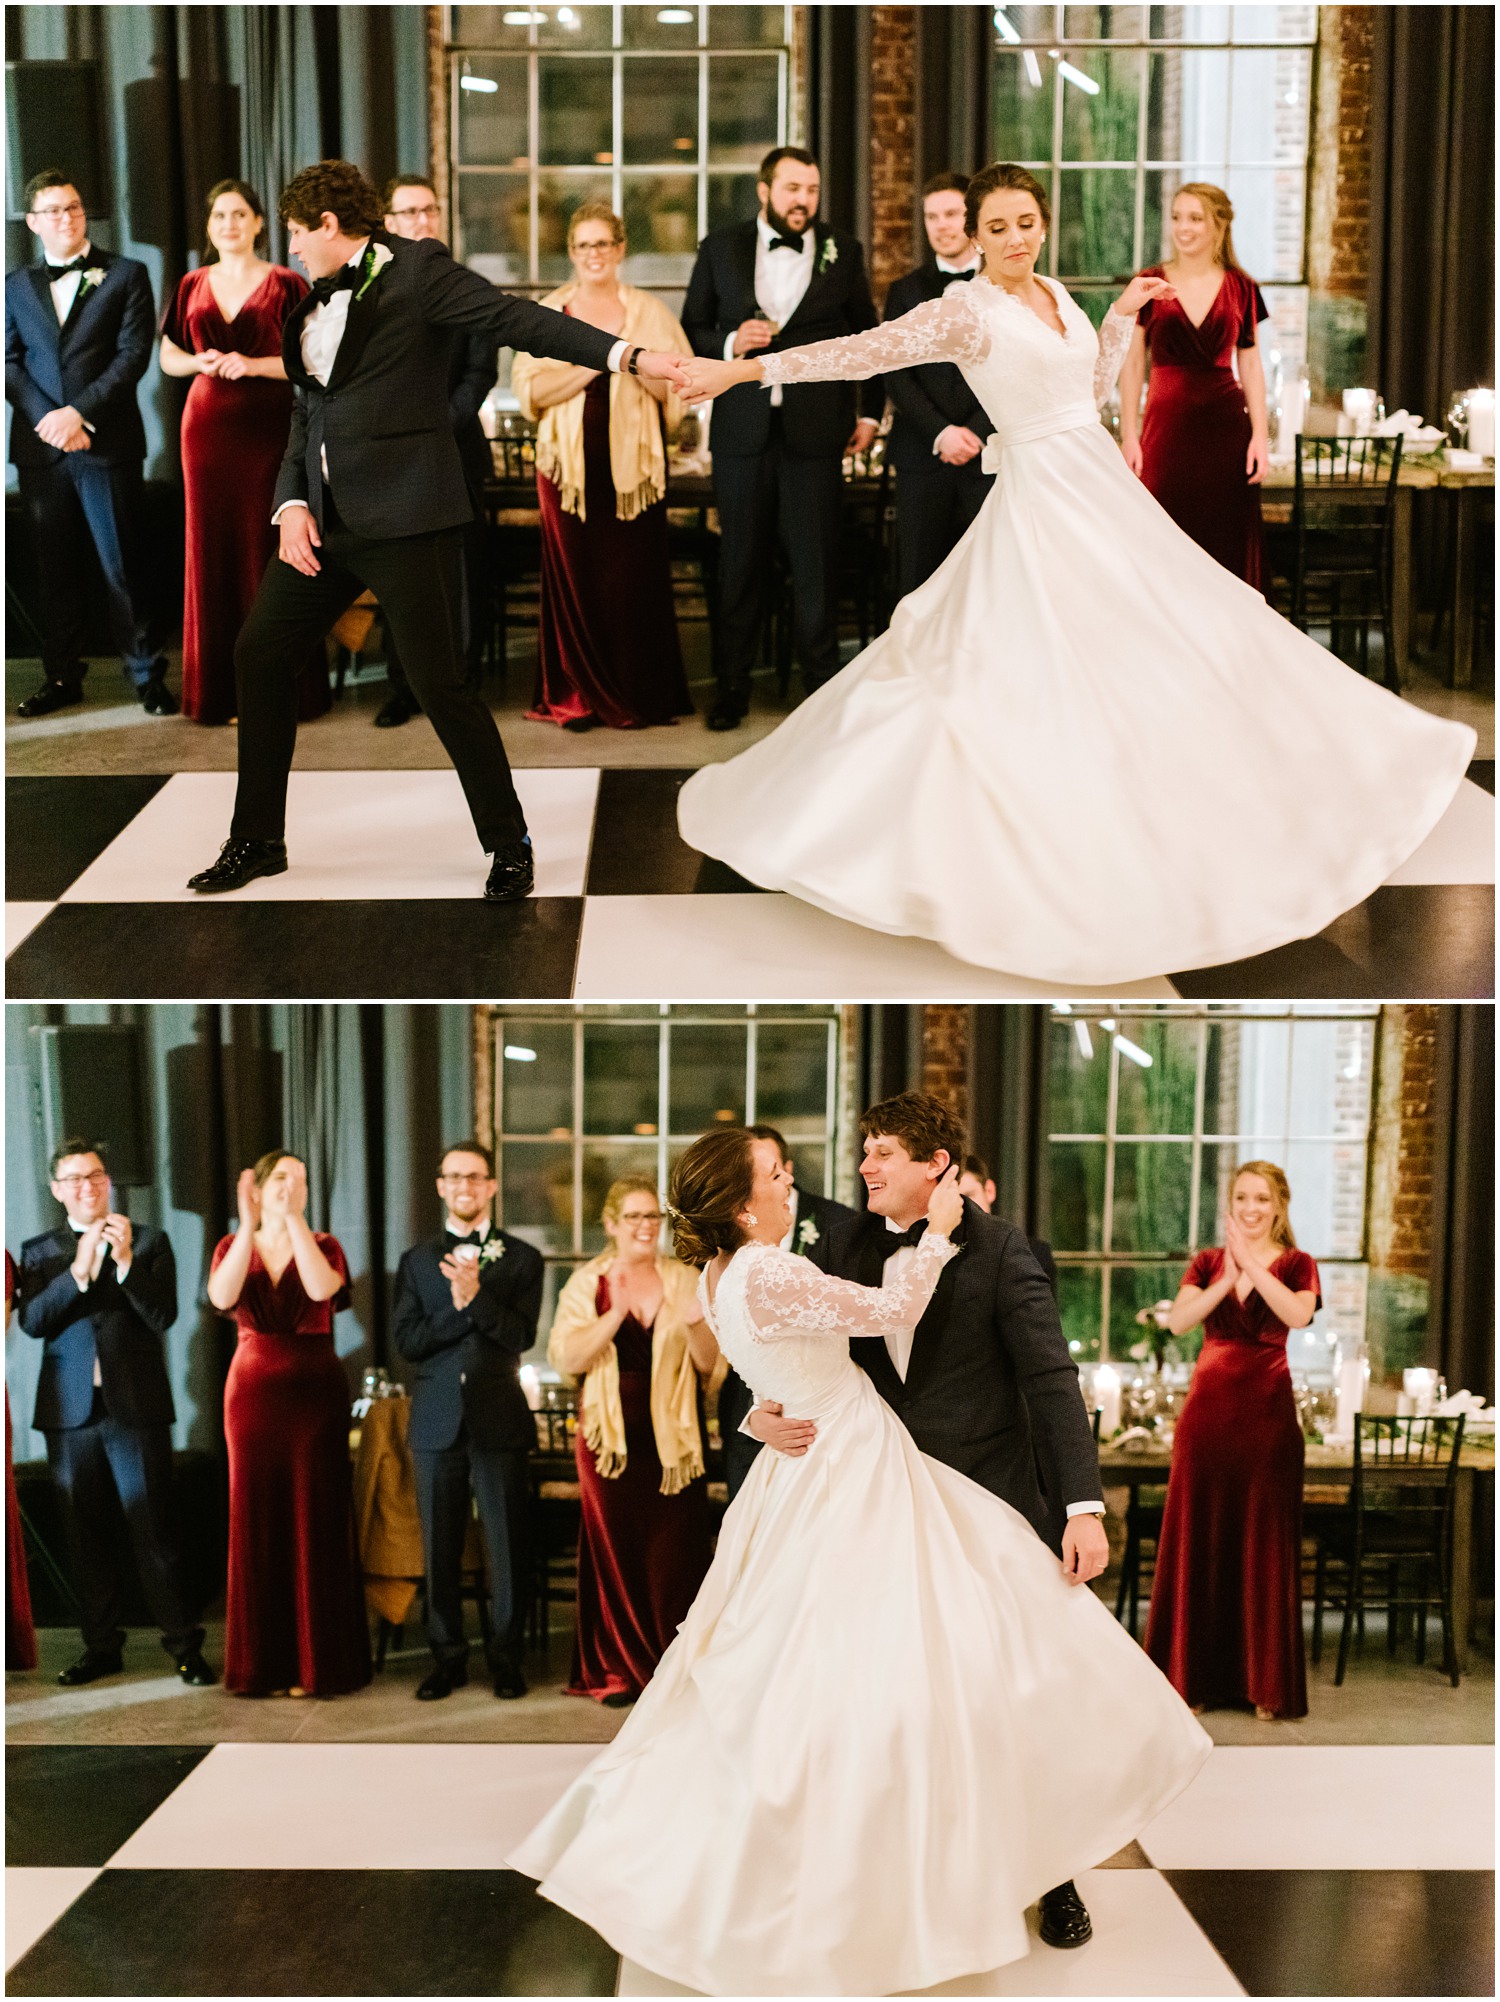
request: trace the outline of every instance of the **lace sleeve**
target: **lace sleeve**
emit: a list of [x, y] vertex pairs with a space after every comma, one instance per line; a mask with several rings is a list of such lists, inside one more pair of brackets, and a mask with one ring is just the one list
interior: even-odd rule
[[989, 350], [988, 330], [966, 285], [867, 331], [761, 356], [765, 385], [788, 382], [854, 380], [934, 361], [978, 363]]
[[1099, 331], [1099, 351], [1094, 370], [1093, 393], [1096, 406], [1102, 408], [1114, 387], [1127, 354], [1135, 331], [1136, 316], [1120, 316], [1112, 306], [1105, 316]]
[[856, 1338], [912, 1330], [927, 1308], [943, 1268], [960, 1248], [949, 1239], [928, 1234], [921, 1239], [914, 1258], [889, 1263], [880, 1289], [824, 1275], [805, 1258], [776, 1249], [755, 1259], [746, 1282], [745, 1309], [754, 1337], [765, 1342], [781, 1336], [817, 1334]]

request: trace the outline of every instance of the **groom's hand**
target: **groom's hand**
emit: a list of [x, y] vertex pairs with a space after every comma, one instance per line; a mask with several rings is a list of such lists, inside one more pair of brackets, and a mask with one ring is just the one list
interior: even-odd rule
[[773, 1449], [789, 1457], [800, 1457], [806, 1454], [816, 1437], [816, 1426], [810, 1421], [801, 1421], [785, 1417], [780, 1403], [768, 1402], [758, 1405], [749, 1415], [745, 1423], [751, 1435]]
[[666, 381], [679, 391], [685, 390], [689, 357], [665, 352], [642, 351], [637, 360], [636, 373], [642, 379]]
[[314, 552], [321, 542], [317, 526], [309, 507], [304, 504], [292, 504], [282, 513], [279, 524], [279, 559], [310, 577], [319, 574], [320, 564]]
[[1102, 1517], [1095, 1513], [1081, 1513], [1068, 1519], [1062, 1542], [1062, 1555], [1065, 1578], [1069, 1584], [1080, 1585], [1104, 1573], [1109, 1563], [1109, 1544]]

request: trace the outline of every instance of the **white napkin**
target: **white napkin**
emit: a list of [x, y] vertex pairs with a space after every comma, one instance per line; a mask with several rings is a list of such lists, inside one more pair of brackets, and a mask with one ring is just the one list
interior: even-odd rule
[[1421, 416], [1412, 414], [1403, 408], [1372, 425], [1371, 435], [1382, 437], [1400, 436], [1417, 443], [1425, 450], [1445, 439], [1446, 434], [1438, 428], [1426, 426]]
[[1454, 1416], [1465, 1414], [1480, 1422], [1494, 1423], [1496, 1418], [1495, 1407], [1485, 1407], [1482, 1397], [1464, 1389], [1452, 1394], [1434, 1407], [1434, 1416]]

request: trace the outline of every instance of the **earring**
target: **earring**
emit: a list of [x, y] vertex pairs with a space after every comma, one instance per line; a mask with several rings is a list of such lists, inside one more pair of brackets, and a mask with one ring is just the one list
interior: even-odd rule
[[748, 1227], [756, 1227], [758, 1223], [758, 1219], [755, 1215], [745, 1212], [742, 1216], [742, 1222]]

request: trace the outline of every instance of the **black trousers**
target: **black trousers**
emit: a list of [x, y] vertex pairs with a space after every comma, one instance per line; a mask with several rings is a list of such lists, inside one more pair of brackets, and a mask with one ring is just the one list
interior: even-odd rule
[[718, 1402], [719, 1427], [726, 1482], [730, 1501], [734, 1499], [743, 1485], [758, 1453], [763, 1450], [761, 1443], [738, 1430], [754, 1401], [749, 1388], [732, 1369], [720, 1387]]
[[470, 1515], [470, 1490], [477, 1502], [488, 1557], [493, 1631], [489, 1649], [491, 1670], [520, 1656], [525, 1615], [529, 1549], [527, 1453], [523, 1450], [476, 1448], [463, 1426], [454, 1444], [444, 1449], [412, 1449], [423, 1540], [428, 1614], [427, 1635], [434, 1656], [444, 1667], [464, 1664], [468, 1653], [460, 1594], [462, 1554]]
[[90, 452], [75, 452], [52, 465], [19, 468], [19, 486], [35, 554], [41, 598], [40, 615], [44, 670], [48, 679], [75, 685], [83, 678], [88, 567], [86, 546], [92, 541], [105, 580], [111, 637], [134, 687], [142, 690], [159, 671], [157, 648], [140, 589], [139, 538], [142, 515], [142, 469], [139, 462], [111, 465], [90, 463]]
[[977, 461], [961, 467], [948, 466], [934, 458], [930, 467], [898, 469], [895, 481], [898, 571], [898, 594], [903, 597], [918, 587], [940, 566], [973, 522], [991, 489], [994, 477], [980, 472]]
[[46, 1431], [48, 1462], [65, 1500], [74, 1573], [81, 1604], [80, 1627], [85, 1646], [107, 1653], [119, 1651], [125, 1640], [113, 1529], [115, 1495], [122, 1506], [147, 1603], [161, 1631], [163, 1648], [174, 1660], [201, 1647], [205, 1630], [193, 1620], [177, 1538], [170, 1429], [167, 1425], [131, 1428], [110, 1418], [97, 1388], [90, 1418], [80, 1427]]
[[309, 651], [365, 588], [376, 594], [413, 690], [457, 771], [482, 847], [487, 853], [520, 841], [526, 833], [525, 819], [493, 713], [464, 679], [462, 631], [462, 527], [402, 538], [370, 539], [358, 536], [342, 522], [326, 488], [319, 574], [310, 578], [273, 555], [235, 649], [239, 717], [237, 797], [231, 831], [234, 838], [280, 840], [284, 836], [286, 792], [297, 732], [296, 679]]
[[[482, 631], [478, 614], [483, 586], [482, 566], [485, 543], [485, 525], [478, 518], [463, 529], [462, 582], [462, 645], [466, 683], [477, 691], [482, 683]], [[394, 633], [388, 620], [385, 627], [385, 652], [390, 696], [409, 701], [415, 701], [410, 681], [402, 664]]]
[[842, 474], [842, 457], [796, 457], [787, 450], [780, 411], [773, 411], [771, 440], [764, 452], [747, 457], [714, 456], [713, 484], [721, 531], [719, 558], [719, 622], [715, 637], [715, 668], [720, 698], [741, 705], [748, 703], [750, 681], [774, 584], [773, 549], [778, 532], [791, 568], [795, 649], [808, 693], [830, 678], [840, 668], [837, 631]]

